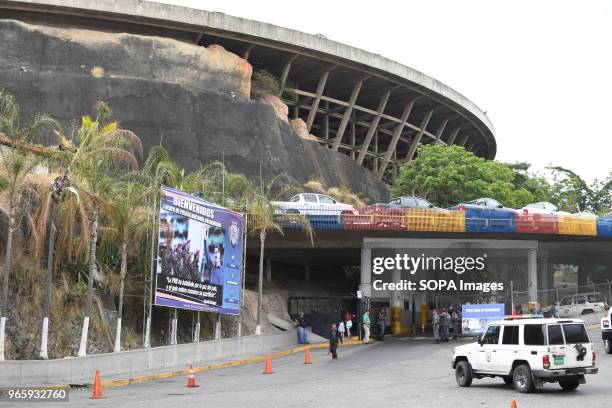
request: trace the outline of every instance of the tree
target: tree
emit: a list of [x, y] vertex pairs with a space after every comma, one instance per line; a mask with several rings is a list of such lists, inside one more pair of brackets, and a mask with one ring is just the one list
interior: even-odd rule
[[398, 179], [392, 189], [392, 195], [418, 195], [426, 197], [443, 208], [459, 202], [463, 202], [480, 197], [491, 197], [500, 201], [509, 207], [521, 207], [533, 201], [535, 195], [524, 186], [515, 185], [515, 174], [512, 168], [501, 163], [480, 158], [458, 146], [419, 145], [417, 158], [402, 165]]
[[6, 322], [8, 311], [8, 300], [9, 278], [12, 271], [13, 237], [18, 221], [19, 206], [29, 177], [42, 162], [42, 157], [35, 155], [26, 147], [39, 132], [46, 126], [59, 128], [58, 123], [46, 114], [35, 115], [28, 124], [22, 125], [19, 118], [20, 112], [19, 106], [14, 96], [3, 90], [0, 93], [0, 130], [3, 134], [7, 146], [0, 149], [0, 191], [4, 191], [8, 196], [8, 223], [6, 249], [4, 261], [2, 299], [2, 308], [0, 312], [0, 360], [4, 360], [4, 349]]
[[111, 188], [111, 199], [110, 211], [113, 224], [111, 231], [111, 238], [115, 238], [120, 244], [121, 261], [120, 268], [120, 281], [119, 296], [117, 312], [117, 323], [114, 349], [115, 353], [121, 350], [121, 336], [124, 288], [128, 265], [128, 254], [135, 249], [135, 245], [139, 243], [149, 224], [149, 214], [144, 206], [147, 192], [145, 186], [139, 183], [133, 175], [122, 181], [114, 184]]
[[83, 323], [78, 355], [85, 356], [86, 352], [89, 323], [93, 294], [94, 275], [96, 271], [96, 247], [98, 239], [98, 223], [102, 208], [108, 205], [108, 199], [113, 181], [112, 174], [132, 168], [138, 168], [138, 163], [136, 155], [142, 152], [142, 146], [140, 140], [134, 133], [119, 129], [116, 122], [109, 122], [110, 110], [106, 104], [98, 103], [96, 107], [97, 111], [96, 119], [92, 120], [89, 116], [84, 116], [79, 130], [76, 136], [78, 147], [74, 151], [70, 162], [73, 166], [70, 175], [71, 184], [76, 186], [81, 197], [86, 201], [89, 214], [89, 265], [87, 291], [87, 297], [84, 312]]
[[[151, 232], [150, 261], [150, 279], [152, 282], [155, 265], [155, 250], [156, 238], [158, 234], [158, 205], [160, 198], [160, 188], [161, 184], [176, 186], [183, 182], [184, 172], [171, 160], [167, 151], [161, 146], [154, 146], [150, 150], [147, 158], [143, 166], [143, 170], [140, 174], [144, 185], [147, 186], [147, 208], [149, 208]], [[150, 347], [151, 323], [152, 307], [155, 293], [151, 292], [146, 313], [144, 347], [146, 348]], [[171, 331], [173, 338], [176, 319], [176, 310], [175, 308]]]
[[529, 172], [531, 165], [526, 162], [516, 162], [512, 163], [503, 163], [513, 171], [514, 177], [513, 183], [516, 189], [524, 189], [530, 192], [533, 196], [533, 202], [550, 201], [550, 192], [551, 186], [544, 176], [537, 174], [533, 174]]
[[277, 214], [272, 202], [282, 197], [290, 195], [295, 189], [286, 175], [282, 174], [272, 179], [264, 188], [263, 183], [259, 191], [255, 190], [247, 199], [247, 211], [249, 224], [248, 227], [251, 233], [258, 233], [260, 240], [259, 275], [258, 280], [258, 301], [255, 334], [260, 336], [261, 332], [261, 315], [263, 292], [263, 280], [264, 258], [265, 242], [268, 232], [277, 232], [283, 235], [282, 222], [290, 222], [300, 225], [305, 233], [313, 243], [313, 230], [308, 220], [302, 214]]
[[558, 166], [549, 167], [552, 173], [553, 180], [551, 188], [551, 201], [563, 210], [573, 212], [588, 211], [598, 214], [602, 214], [608, 211], [612, 208], [612, 172], [608, 174], [607, 178], [603, 180], [594, 180], [590, 185], [572, 170]]

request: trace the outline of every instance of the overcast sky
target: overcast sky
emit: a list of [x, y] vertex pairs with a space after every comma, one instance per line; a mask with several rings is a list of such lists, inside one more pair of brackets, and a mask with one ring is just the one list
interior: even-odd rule
[[573, 169], [589, 181], [605, 177], [611, 169], [612, 143], [612, 1], [608, 0], [495, 0], [322, 1], [312, 0], [306, 2], [197, 0], [166, 0], [162, 2], [219, 12], [270, 23], [314, 34], [322, 34], [331, 39], [377, 53], [421, 71], [454, 88], [486, 111], [496, 130], [498, 161], [529, 161], [535, 170], [542, 170], [551, 163]]

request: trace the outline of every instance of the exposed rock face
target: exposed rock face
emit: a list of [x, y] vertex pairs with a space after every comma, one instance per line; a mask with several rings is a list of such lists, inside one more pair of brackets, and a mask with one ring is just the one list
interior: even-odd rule
[[278, 119], [288, 123], [289, 122], [288, 117], [288, 106], [284, 103], [283, 103], [281, 99], [273, 95], [265, 95], [258, 100], [265, 104], [272, 106]]
[[122, 79], [145, 80], [176, 84], [196, 91], [218, 92], [228, 94], [232, 92], [242, 99], [249, 99], [252, 67], [244, 60], [217, 45], [212, 45], [207, 48], [165, 38], [101, 32], [77, 29], [62, 29], [51, 27], [31, 25], [11, 20], [0, 21], [0, 36], [3, 46], [0, 52], [3, 61], [2, 69], [11, 72], [41, 72], [64, 76], [77, 75], [91, 76], [98, 79]]
[[305, 140], [311, 140], [315, 141], [318, 139], [313, 135], [309, 134], [306, 123], [301, 119], [297, 118], [299, 119], [291, 119], [290, 124], [295, 133], [301, 138]]
[[16, 95], [25, 116], [40, 112], [48, 112], [60, 121], [69, 135], [75, 119], [90, 113], [95, 103], [100, 100], [108, 102], [122, 127], [134, 131], [142, 139], [145, 150], [160, 143], [167, 148], [173, 158], [190, 171], [212, 160], [223, 160], [230, 169], [258, 179], [260, 164], [266, 179], [284, 171], [301, 183], [311, 178], [321, 179], [329, 186], [345, 185], [355, 192], [362, 192], [375, 201], [387, 198], [388, 190], [373, 174], [357, 165], [347, 156], [333, 152], [315, 142], [297, 137], [290, 125], [278, 117], [274, 107], [264, 103], [249, 101], [251, 66], [244, 60], [218, 46], [200, 47], [165, 38], [46, 27], [26, 24], [11, 20], [0, 20], [0, 87]]

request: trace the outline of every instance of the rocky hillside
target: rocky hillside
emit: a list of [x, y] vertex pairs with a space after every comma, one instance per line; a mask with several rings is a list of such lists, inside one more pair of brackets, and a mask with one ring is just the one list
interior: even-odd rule
[[384, 200], [388, 194], [386, 186], [346, 156], [329, 150], [304, 135], [299, 123], [288, 123], [277, 100], [250, 101], [252, 67], [246, 61], [216, 45], [202, 47], [166, 38], [32, 25], [12, 20], [0, 20], [0, 86], [15, 94], [26, 115], [45, 111], [60, 120], [69, 135], [74, 119], [90, 113], [93, 106], [99, 99], [108, 102], [123, 127], [135, 131], [141, 138], [146, 149], [161, 143], [188, 171], [212, 160], [224, 160], [229, 169], [258, 179], [261, 165], [265, 179], [284, 171], [300, 183], [319, 178], [329, 186], [347, 185], [355, 193], [363, 193], [373, 200]]

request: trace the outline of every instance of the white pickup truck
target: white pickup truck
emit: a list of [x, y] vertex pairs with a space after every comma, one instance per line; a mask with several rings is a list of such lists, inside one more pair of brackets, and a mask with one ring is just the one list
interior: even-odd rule
[[452, 359], [452, 366], [455, 371], [457, 384], [461, 387], [469, 387], [474, 378], [479, 379], [487, 377], [501, 377], [506, 384], [513, 384], [516, 391], [523, 393], [528, 393], [542, 387], [545, 382], [557, 382], [565, 391], [573, 390], [585, 382], [585, 374], [596, 374], [599, 369], [595, 367], [596, 357], [586, 326], [582, 320], [574, 319], [550, 319], [512, 316], [498, 322], [490, 323], [485, 333], [474, 343], [456, 347]]

